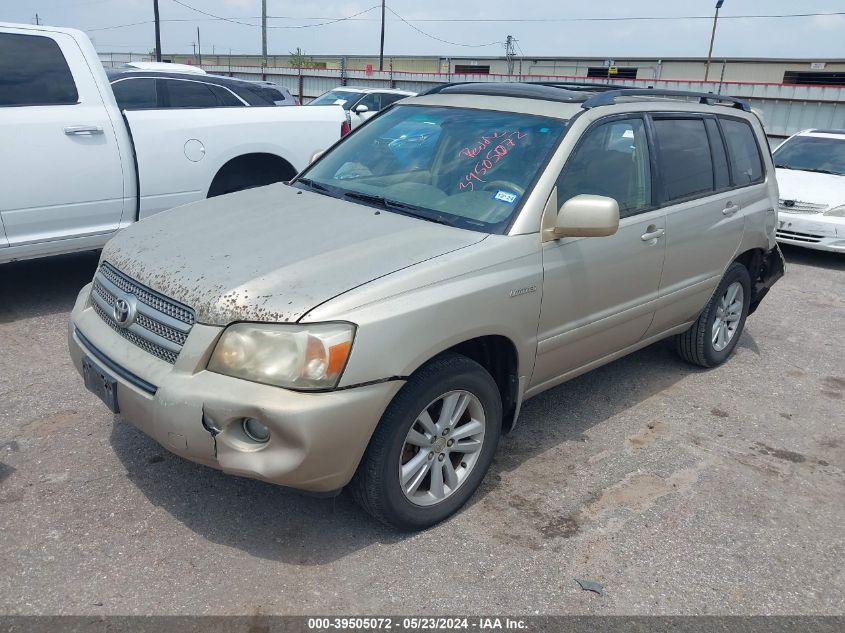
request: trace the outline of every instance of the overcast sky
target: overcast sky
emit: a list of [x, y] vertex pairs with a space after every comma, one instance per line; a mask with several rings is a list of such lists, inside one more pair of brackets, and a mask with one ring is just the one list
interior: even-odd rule
[[[593, 56], [622, 59], [626, 56], [706, 56], [712, 22], [708, 19], [589, 21], [559, 21], [574, 18], [629, 18], [681, 16], [712, 16], [716, 0], [523, 0], [388, 0], [385, 55], [426, 54], [448, 56], [503, 55], [505, 35], [514, 35], [524, 56]], [[726, 0], [721, 13], [713, 56], [824, 58], [845, 58], [845, 15], [790, 18], [733, 19], [729, 16], [845, 12], [845, 0]], [[268, 0], [269, 26], [268, 53], [284, 54], [299, 47], [309, 54], [378, 54], [380, 13], [379, 0], [316, 1]], [[0, 0], [0, 21], [33, 23], [37, 12], [42, 23], [85, 29], [100, 51], [147, 52], [154, 47], [153, 23], [110, 28], [153, 20], [153, 0]], [[261, 45], [260, 0], [159, 0], [162, 23], [162, 47], [165, 53], [190, 52], [200, 26], [203, 52], [259, 53]], [[320, 22], [361, 13], [357, 18], [320, 26]], [[213, 19], [183, 5], [242, 23]], [[279, 28], [306, 25], [310, 28]], [[401, 22], [397, 14], [412, 24]], [[465, 21], [478, 19], [502, 21]]]

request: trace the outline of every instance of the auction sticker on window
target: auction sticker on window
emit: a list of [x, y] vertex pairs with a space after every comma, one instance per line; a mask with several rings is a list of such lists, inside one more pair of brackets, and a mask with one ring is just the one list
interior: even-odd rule
[[493, 197], [493, 199], [509, 204], [514, 204], [517, 200], [519, 196], [515, 193], [510, 192], [503, 190], [498, 190]]

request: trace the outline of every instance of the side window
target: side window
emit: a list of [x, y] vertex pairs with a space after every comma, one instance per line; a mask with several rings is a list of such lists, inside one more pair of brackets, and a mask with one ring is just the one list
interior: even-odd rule
[[194, 81], [172, 80], [165, 80], [169, 96], [170, 108], [188, 108], [215, 107], [219, 104], [217, 98], [208, 85]]
[[654, 120], [658, 157], [663, 183], [663, 200], [669, 202], [698, 195], [705, 195], [714, 190], [714, 168], [704, 121], [700, 119], [666, 119], [660, 118]]
[[402, 99], [406, 98], [406, 95], [397, 94], [391, 93], [383, 93], [382, 96], [382, 109]]
[[718, 190], [726, 188], [730, 186], [730, 182], [729, 169], [726, 152], [716, 119], [708, 118], [705, 123], [710, 144], [713, 163], [715, 187]]
[[156, 80], [151, 78], [135, 78], [120, 80], [111, 85], [118, 105], [121, 110], [153, 109], [158, 107], [157, 100]]
[[355, 105], [356, 108], [361, 105], [366, 105], [369, 112], [378, 112], [381, 108], [381, 97], [380, 93], [369, 93]]
[[763, 168], [758, 147], [753, 130], [747, 122], [734, 119], [722, 118], [721, 123], [731, 161], [731, 170], [734, 184], [740, 186], [758, 182], [763, 179]]
[[216, 96], [218, 106], [228, 107], [235, 106], [242, 106], [244, 105], [241, 100], [236, 97], [231, 91], [221, 86], [210, 84], [208, 86]]
[[632, 216], [651, 207], [651, 175], [647, 137], [643, 120], [638, 118], [612, 121], [598, 125], [587, 132], [570, 158], [557, 182], [558, 205], [579, 194], [601, 195], [613, 198], [618, 202], [621, 218]]
[[76, 104], [78, 100], [78, 93], [70, 70], [57, 42], [49, 37], [29, 35], [2, 33], [0, 37], [0, 106], [53, 105]]

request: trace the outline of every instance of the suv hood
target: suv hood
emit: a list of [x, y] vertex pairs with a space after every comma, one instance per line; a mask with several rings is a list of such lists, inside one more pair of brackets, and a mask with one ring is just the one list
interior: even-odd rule
[[346, 291], [393, 272], [484, 240], [485, 234], [445, 226], [278, 184], [194, 203], [150, 217], [117, 234], [103, 250], [102, 259], [143, 284], [194, 309], [199, 323], [224, 326], [235, 321], [293, 322], [318, 305]]
[[793, 200], [821, 204], [827, 204], [833, 207], [845, 204], [845, 176], [786, 169], [776, 169], [780, 200]]

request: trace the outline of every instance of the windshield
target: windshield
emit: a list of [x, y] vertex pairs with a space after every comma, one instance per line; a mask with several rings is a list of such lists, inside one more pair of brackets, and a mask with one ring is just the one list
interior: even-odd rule
[[309, 105], [341, 105], [345, 110], [349, 110], [353, 103], [363, 95], [359, 92], [339, 90], [332, 90], [318, 97], [310, 102]]
[[774, 161], [776, 167], [796, 170], [811, 171], [841, 175], [845, 175], [845, 139], [805, 136], [800, 136], [787, 141], [774, 152]]
[[445, 107], [399, 105], [372, 119], [307, 170], [298, 182], [327, 194], [367, 202], [394, 211], [464, 228], [492, 233], [504, 232], [563, 134], [566, 124], [563, 120], [516, 113]]

